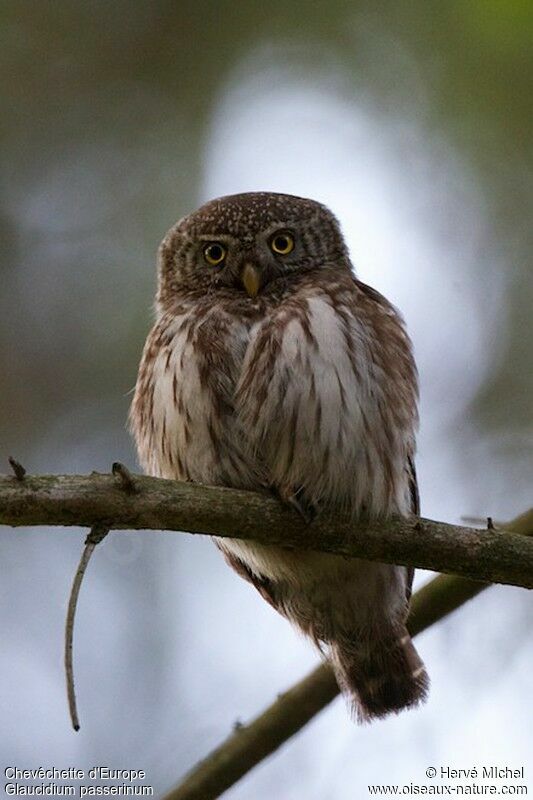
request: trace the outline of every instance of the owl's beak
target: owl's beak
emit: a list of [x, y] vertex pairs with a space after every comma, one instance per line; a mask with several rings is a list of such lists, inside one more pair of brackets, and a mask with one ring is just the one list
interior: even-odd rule
[[257, 295], [261, 286], [261, 271], [252, 263], [246, 261], [241, 273], [241, 281], [246, 291], [250, 297], [255, 298]]

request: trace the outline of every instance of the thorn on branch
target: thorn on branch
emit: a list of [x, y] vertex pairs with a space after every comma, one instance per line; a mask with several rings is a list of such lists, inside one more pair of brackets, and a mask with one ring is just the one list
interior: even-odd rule
[[139, 492], [132, 475], [125, 465], [119, 462], [114, 462], [112, 466], [112, 472], [114, 476], [118, 477], [124, 490], [131, 495]]
[[73, 730], [78, 731], [80, 727], [77, 709], [74, 683], [73, 660], [73, 637], [75, 617], [78, 598], [83, 578], [90, 559], [95, 548], [105, 537], [109, 531], [108, 527], [100, 523], [93, 526], [86, 539], [84, 549], [73, 582], [69, 599], [67, 613], [65, 629], [65, 651], [64, 656], [69, 709]]
[[11, 456], [9, 456], [8, 460], [11, 467], [17, 480], [19, 481], [23, 481], [26, 474], [25, 468], [16, 460]]

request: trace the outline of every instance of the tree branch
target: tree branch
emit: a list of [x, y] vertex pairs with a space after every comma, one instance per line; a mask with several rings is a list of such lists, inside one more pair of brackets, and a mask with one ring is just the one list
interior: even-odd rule
[[[339, 689], [330, 666], [326, 663], [320, 666], [282, 695], [250, 724], [241, 726], [218, 747], [192, 769], [180, 784], [165, 795], [163, 800], [213, 800], [221, 795], [255, 766], [277, 749], [297, 732], [337, 696]], [[408, 627], [414, 637], [468, 601], [490, 585], [454, 576], [439, 575], [419, 590], [412, 598]], [[533, 511], [522, 515], [506, 525], [507, 529], [517, 534], [533, 536]]]
[[98, 524], [114, 529], [150, 529], [182, 531], [253, 540], [264, 544], [321, 551], [389, 563], [409, 565], [441, 572], [452, 573], [479, 580], [533, 588], [533, 542], [511, 531], [477, 530], [429, 520], [397, 518], [379, 521], [357, 521], [323, 512], [314, 522], [307, 524], [293, 511], [268, 494], [185, 483], [154, 478], [128, 475], [135, 487], [135, 492], [125, 492], [120, 470], [118, 477], [94, 473], [89, 476], [24, 476], [23, 481], [11, 476], [0, 476], [0, 524], [15, 526], [60, 525], [91, 527]]

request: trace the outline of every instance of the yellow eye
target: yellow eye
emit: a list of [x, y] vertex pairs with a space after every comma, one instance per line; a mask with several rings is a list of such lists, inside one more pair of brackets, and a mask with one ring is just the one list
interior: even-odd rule
[[273, 252], [280, 255], [287, 255], [294, 249], [294, 238], [288, 233], [277, 233], [270, 239], [270, 246]]
[[213, 266], [219, 265], [226, 258], [227, 250], [223, 244], [217, 242], [213, 242], [206, 245], [203, 250], [204, 259], [209, 264]]

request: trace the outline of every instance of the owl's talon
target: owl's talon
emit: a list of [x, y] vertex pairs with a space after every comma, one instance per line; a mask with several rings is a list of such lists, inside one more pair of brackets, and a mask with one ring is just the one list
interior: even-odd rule
[[306, 500], [304, 492], [301, 488], [295, 492], [284, 490], [276, 486], [276, 490], [282, 502], [293, 507], [300, 515], [306, 524], [310, 524], [317, 517], [317, 510], [313, 504]]
[[291, 496], [288, 502], [296, 509], [306, 524], [312, 523], [316, 516], [316, 509], [311, 505], [304, 504], [298, 499], [296, 495]]

